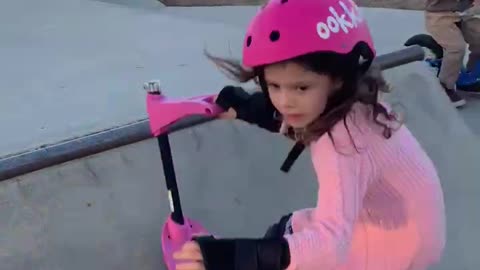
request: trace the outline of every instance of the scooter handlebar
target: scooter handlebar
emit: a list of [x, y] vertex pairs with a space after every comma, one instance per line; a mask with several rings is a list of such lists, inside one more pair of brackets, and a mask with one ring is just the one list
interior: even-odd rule
[[153, 135], [156, 136], [166, 132], [171, 132], [180, 127], [175, 128], [175, 126], [181, 125], [182, 120], [189, 119], [189, 123], [191, 124], [194, 118], [198, 118], [199, 123], [207, 121], [217, 117], [220, 113], [224, 112], [222, 108], [215, 104], [215, 95], [205, 95], [191, 98], [181, 99], [175, 99], [164, 96], [157, 85], [155, 85], [149, 89], [147, 96], [147, 111], [150, 122], [150, 128]]

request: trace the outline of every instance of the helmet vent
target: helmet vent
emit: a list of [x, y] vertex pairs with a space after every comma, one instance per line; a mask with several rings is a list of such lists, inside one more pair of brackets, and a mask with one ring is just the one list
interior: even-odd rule
[[251, 47], [250, 46], [252, 42], [252, 36], [248, 36], [247, 38], [246, 45], [247, 47]]
[[273, 42], [278, 41], [280, 37], [280, 35], [279, 31], [274, 30], [274, 31], [271, 32], [269, 38], [270, 36], [270, 40]]
[[284, 4], [288, 2], [288, 0], [281, 0], [281, 4]]

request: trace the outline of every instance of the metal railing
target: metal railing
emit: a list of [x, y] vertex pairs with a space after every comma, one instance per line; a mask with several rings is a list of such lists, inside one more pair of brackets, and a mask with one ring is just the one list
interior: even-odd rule
[[[0, 159], [0, 181], [9, 179], [48, 167], [57, 165], [123, 146], [151, 138], [148, 119], [144, 119], [137, 122], [72, 139], [53, 144], [16, 154], [7, 156]], [[379, 56], [374, 61], [383, 70], [389, 69], [416, 61], [422, 61], [425, 55], [424, 50], [418, 46], [412, 46], [407, 48]], [[214, 120], [211, 118], [192, 116], [177, 122], [168, 129], [173, 132], [188, 128]]]

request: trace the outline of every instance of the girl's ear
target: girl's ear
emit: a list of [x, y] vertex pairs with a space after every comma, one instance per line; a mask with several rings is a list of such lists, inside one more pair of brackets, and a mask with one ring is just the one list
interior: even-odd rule
[[332, 92], [335, 92], [339, 90], [343, 87], [343, 80], [339, 79], [333, 79], [332, 82]]

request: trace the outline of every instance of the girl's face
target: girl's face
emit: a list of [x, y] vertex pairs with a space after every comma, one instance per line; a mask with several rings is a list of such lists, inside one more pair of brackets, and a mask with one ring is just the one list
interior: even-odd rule
[[304, 128], [318, 117], [324, 111], [328, 98], [334, 90], [340, 87], [342, 83], [333, 81], [328, 75], [322, 75], [306, 69], [297, 63], [291, 62], [268, 65], [264, 71], [266, 81], [270, 98], [274, 106], [282, 114], [284, 122], [294, 128]]

